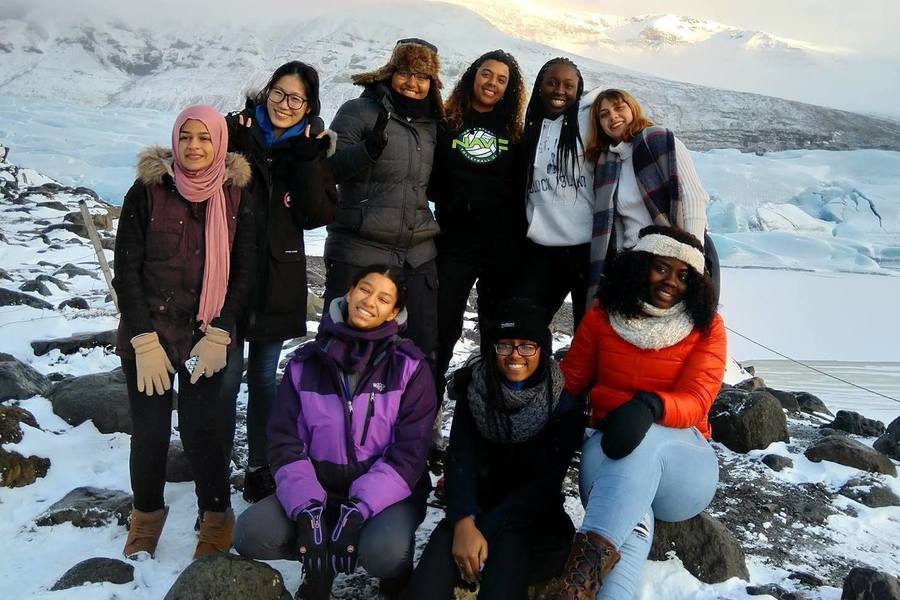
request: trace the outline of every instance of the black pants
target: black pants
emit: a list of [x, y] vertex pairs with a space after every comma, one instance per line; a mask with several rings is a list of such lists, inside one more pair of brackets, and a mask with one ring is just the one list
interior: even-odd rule
[[525, 246], [524, 258], [517, 282], [515, 286], [516, 295], [530, 298], [545, 309], [549, 323], [562, 305], [567, 295], [572, 294], [573, 325], [573, 334], [585, 312], [590, 256], [590, 243], [571, 246], [554, 247], [544, 246], [528, 241]]
[[[405, 329], [400, 335], [413, 341], [425, 355], [430, 365], [434, 368], [437, 343], [437, 307], [438, 277], [436, 263], [432, 260], [414, 268], [404, 263], [403, 272], [408, 292], [406, 308], [408, 315], [408, 321]], [[328, 310], [332, 300], [347, 293], [354, 275], [365, 265], [357, 265], [326, 259], [326, 285], [324, 301], [324, 310]]]
[[[178, 408], [180, 436], [194, 476], [199, 509], [203, 511], [223, 512], [230, 507], [230, 492], [229, 471], [235, 423], [235, 405], [220, 393], [223, 371], [210, 378], [201, 377], [195, 386], [190, 383], [190, 376], [180, 363], [176, 368], [179, 381]], [[136, 364], [133, 359], [121, 358], [127, 386], [133, 433], [131, 437], [130, 472], [135, 509], [150, 512], [163, 508], [167, 455], [171, 433], [172, 390], [160, 395], [148, 396], [136, 388]]]
[[[494, 540], [488, 540], [488, 559], [482, 572], [478, 600], [526, 600], [528, 586], [561, 574], [569, 551], [574, 530], [569, 522], [569, 526], [550, 531], [534, 527], [523, 529], [507, 529], [499, 531]], [[454, 588], [464, 583], [452, 556], [453, 526], [448, 519], [443, 519], [433, 532], [404, 594], [405, 600], [415, 600], [426, 598], [437, 600], [451, 600], [454, 596]]]

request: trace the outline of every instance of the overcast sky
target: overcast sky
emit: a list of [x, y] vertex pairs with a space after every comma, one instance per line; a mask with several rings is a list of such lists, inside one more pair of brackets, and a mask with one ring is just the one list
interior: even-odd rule
[[599, 13], [629, 16], [650, 13], [669, 13], [700, 17], [743, 28], [763, 30], [780, 36], [812, 42], [827, 46], [841, 46], [865, 53], [894, 54], [900, 51], [900, 3], [896, 0], [636, 0], [612, 2], [608, 0], [533, 0], [553, 8], [565, 6]]

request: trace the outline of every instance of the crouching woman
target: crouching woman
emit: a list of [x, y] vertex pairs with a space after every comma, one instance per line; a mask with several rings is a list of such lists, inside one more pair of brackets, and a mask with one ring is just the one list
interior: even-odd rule
[[397, 335], [407, 320], [404, 306], [406, 290], [395, 268], [375, 264], [357, 272], [346, 295], [333, 300], [321, 321], [316, 340], [301, 347], [287, 365], [268, 424], [269, 460], [276, 482], [276, 493], [248, 509], [239, 518], [235, 532], [235, 548], [244, 556], [260, 559], [300, 559], [305, 576], [297, 597], [307, 599], [328, 598], [335, 574], [355, 572], [357, 562], [386, 585], [396, 579], [405, 580], [412, 568], [414, 533], [425, 505], [411, 496], [423, 477], [436, 405], [433, 377], [422, 353], [411, 342]]
[[672, 227], [653, 226], [643, 229], [633, 250], [617, 254], [607, 278], [601, 281], [597, 303], [585, 314], [562, 366], [567, 393], [577, 394], [589, 388], [592, 427], [587, 430], [582, 450], [579, 485], [586, 512], [564, 572], [560, 600], [626, 599], [633, 598], [636, 582], [651, 545], [654, 519], [673, 522], [689, 519], [704, 509], [713, 497], [718, 479], [718, 461], [708, 441], [710, 428], [706, 415], [721, 385], [726, 361], [726, 335], [723, 320], [716, 312], [713, 282], [704, 272], [702, 244], [690, 234]]
[[[240, 155], [227, 154], [228, 136], [224, 118], [212, 107], [199, 105], [186, 108], [174, 122], [171, 149], [151, 148], [140, 154], [137, 180], [125, 196], [116, 238], [114, 283], [121, 313], [117, 344], [126, 380], [133, 433], [131, 438], [130, 473], [134, 504], [124, 555], [154, 554], [167, 514], [163, 496], [167, 453], [171, 434], [172, 380], [176, 373], [179, 380], [178, 408], [180, 436], [196, 480], [196, 493], [201, 516], [194, 558], [229, 549], [234, 518], [230, 508], [229, 467], [235, 420], [234, 404], [220, 402], [221, 372], [233, 355], [235, 323], [243, 318], [252, 277], [255, 250], [252, 205], [242, 192], [250, 179], [250, 167]], [[196, 358], [195, 365], [185, 365], [190, 356]]]
[[503, 303], [495, 314], [496, 320], [485, 328], [482, 356], [455, 372], [448, 390], [456, 402], [451, 430], [446, 475], [447, 517], [436, 526], [404, 597], [411, 600], [425, 598], [448, 600], [454, 597], [454, 587], [464, 582], [479, 583], [478, 599], [526, 600], [528, 585], [560, 574], [575, 530], [563, 507], [562, 482], [582, 435], [582, 414], [573, 396], [563, 395], [563, 375], [553, 357], [546, 313], [529, 300], [512, 299]]

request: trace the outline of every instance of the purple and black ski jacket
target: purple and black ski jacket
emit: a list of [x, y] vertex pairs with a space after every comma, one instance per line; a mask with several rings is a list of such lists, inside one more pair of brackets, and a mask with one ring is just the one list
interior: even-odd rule
[[436, 407], [436, 396], [432, 375], [421, 351], [410, 341], [397, 336], [406, 314], [371, 330], [359, 330], [345, 323], [346, 299], [337, 298], [322, 318], [317, 339], [299, 348], [287, 365], [268, 423], [268, 458], [276, 483], [276, 493], [287, 515], [292, 518], [315, 500], [325, 505], [328, 496], [353, 499], [366, 520], [387, 507], [406, 498], [424, 472]]

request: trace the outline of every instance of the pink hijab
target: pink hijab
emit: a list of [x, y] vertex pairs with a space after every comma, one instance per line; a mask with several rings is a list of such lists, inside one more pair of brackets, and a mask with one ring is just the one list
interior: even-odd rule
[[[211, 320], [219, 315], [224, 303], [230, 271], [230, 255], [226, 203], [223, 187], [226, 172], [225, 159], [228, 146], [227, 125], [222, 115], [213, 107], [205, 105], [194, 105], [186, 108], [177, 116], [172, 132], [172, 147], [175, 158], [173, 169], [176, 188], [184, 198], [193, 203], [208, 201], [205, 226], [205, 259], [203, 283], [197, 319], [202, 322], [201, 329], [205, 331]], [[202, 122], [210, 134], [215, 154], [211, 166], [199, 171], [187, 171], [180, 161], [178, 147], [180, 131], [185, 122], [192, 119]]]

